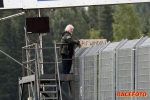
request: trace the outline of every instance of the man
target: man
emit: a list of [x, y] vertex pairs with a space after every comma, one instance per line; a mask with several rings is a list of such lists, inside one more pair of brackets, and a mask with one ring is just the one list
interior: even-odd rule
[[60, 53], [62, 56], [62, 73], [65, 74], [70, 74], [70, 72], [72, 64], [72, 59], [74, 52], [74, 46], [75, 44], [79, 45], [79, 41], [73, 39], [72, 34], [74, 29], [73, 25], [70, 24], [66, 26], [65, 30], [62, 34], [61, 41], [61, 43], [65, 43], [67, 44], [62, 44], [60, 47]]

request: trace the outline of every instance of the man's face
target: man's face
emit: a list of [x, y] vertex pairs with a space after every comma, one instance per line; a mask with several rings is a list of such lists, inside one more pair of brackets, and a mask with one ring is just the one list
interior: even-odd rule
[[70, 28], [69, 33], [71, 33], [72, 34], [74, 29], [72, 28]]

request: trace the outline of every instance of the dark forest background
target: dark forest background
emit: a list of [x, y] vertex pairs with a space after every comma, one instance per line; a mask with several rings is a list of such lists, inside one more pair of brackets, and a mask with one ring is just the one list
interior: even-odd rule
[[[73, 34], [74, 38], [79, 39], [100, 39], [104, 38], [111, 42], [123, 40], [121, 39], [135, 39], [139, 38], [143, 36], [150, 36], [150, 3], [142, 3], [140, 4], [134, 4], [116, 5], [100, 6], [78, 7], [67, 8], [47, 9], [41, 9], [41, 16], [44, 17], [49, 17], [50, 25], [50, 33], [47, 33], [47, 35], [43, 37], [43, 47], [48, 47], [53, 46], [53, 42], [54, 40], [60, 43], [60, 39], [61, 35], [65, 28], [67, 24], [72, 24], [75, 28]], [[9, 19], [0, 21], [0, 49], [20, 62], [22, 62], [22, 47], [25, 46], [25, 35], [24, 31], [25, 21], [25, 16], [23, 15], [21, 16], [16, 17]], [[7, 57], [1, 53], [0, 54], [0, 100], [19, 100], [18, 87], [18, 77], [22, 77], [22, 67], [18, 64]], [[22, 12], [24, 10], [0, 10], [0, 18], [1, 18], [18, 13]], [[35, 11], [36, 10], [30, 10], [29, 12], [30, 16], [34, 15]], [[48, 54], [47, 56], [51, 57], [52, 56]], [[51, 70], [48, 71], [51, 73]], [[27, 100], [27, 98], [23, 99]]]

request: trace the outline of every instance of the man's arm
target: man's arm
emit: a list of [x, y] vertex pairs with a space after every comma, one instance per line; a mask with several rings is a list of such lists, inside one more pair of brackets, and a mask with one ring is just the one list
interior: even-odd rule
[[75, 44], [79, 45], [79, 41], [78, 40], [74, 40], [70, 35], [66, 35], [65, 38], [66, 43], [71, 44]]

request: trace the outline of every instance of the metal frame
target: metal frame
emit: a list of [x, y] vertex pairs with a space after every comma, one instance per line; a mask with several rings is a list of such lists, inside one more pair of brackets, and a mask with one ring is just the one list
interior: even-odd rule
[[[23, 99], [22, 95], [23, 97], [23, 91], [22, 86], [27, 85], [31, 86], [30, 87], [30, 92], [31, 96], [28, 98], [34, 98], [36, 100], [41, 100], [42, 97], [43, 99], [43, 95], [47, 97], [45, 98], [44, 96], [45, 100], [46, 98], [50, 98], [46, 92], [45, 94], [46, 90], [42, 89], [41, 86], [46, 88], [47, 85], [44, 84], [48, 84], [55, 83], [55, 85], [56, 89], [55, 89], [57, 92], [57, 96], [60, 96], [56, 99], [60, 98], [62, 100], [62, 94], [64, 94], [68, 99], [69, 100], [74, 100], [74, 84], [73, 86], [74, 80], [74, 75], [72, 74], [58, 74], [60, 73], [59, 71], [59, 67], [58, 63], [61, 63], [58, 61], [57, 54], [57, 50], [55, 50], [60, 48], [56, 47], [56, 42], [54, 42], [54, 48], [47, 48], [50, 49], [54, 49], [56, 57], [55, 62], [48, 62], [51, 63], [55, 64], [56, 72], [55, 74], [43, 74], [39, 72], [41, 72], [41, 68], [39, 60], [39, 56], [40, 52], [39, 50], [43, 48], [39, 48], [38, 42], [34, 44], [35, 48], [23, 48], [24, 50], [22, 51], [26, 51], [26, 49], [36, 50], [35, 51], [35, 60], [33, 61], [35, 65], [35, 70], [34, 68], [35, 72], [34, 71], [33, 75], [28, 75], [20, 78], [19, 83], [19, 100], [22, 100]], [[62, 88], [62, 82], [70, 82], [72, 97], [68, 96], [70, 95], [66, 93]], [[41, 63], [43, 64], [46, 62]], [[47, 61], [46, 64], [48, 63]], [[43, 92], [40, 91], [42, 90]], [[24, 56], [26, 56], [25, 54]]]
[[[139, 90], [137, 89], [138, 85], [138, 54], [139, 46], [149, 37], [146, 36], [143, 40], [138, 43], [135, 48], [136, 49], [135, 54], [135, 91]], [[134, 99], [137, 100], [137, 98]]]
[[84, 73], [82, 73], [84, 76], [84, 80], [83, 78], [84, 84], [82, 87], [83, 91], [87, 94], [84, 94], [84, 96], [83, 100], [91, 99], [93, 100], [97, 100], [97, 56], [98, 58], [97, 54], [98, 55], [97, 51], [101, 48], [103, 47], [103, 45], [100, 45], [96, 46], [92, 46], [92, 47], [89, 52], [84, 55], [85, 59], [84, 60], [85, 65], [84, 66]]
[[[135, 49], [134, 47], [139, 43], [140, 43], [141, 40], [142, 42], [143, 37], [139, 38], [141, 39], [136, 40], [132, 40], [126, 41], [123, 45], [118, 48], [117, 49], [117, 54], [116, 58], [117, 56], [116, 60], [117, 58], [116, 62], [117, 66], [116, 67], [116, 81], [117, 79], [116, 84], [116, 92], [132, 92], [136, 91], [134, 89], [135, 82], [134, 77], [135, 77], [134, 72], [135, 74], [134, 70], [135, 66], [135, 61], [134, 63], [135, 59], [135, 55], [134, 51], [135, 53]], [[130, 58], [129, 60], [128, 58], [129, 62], [125, 62], [123, 63], [127, 63], [131, 66], [126, 66], [127, 67], [129, 67], [131, 69], [129, 75], [132, 75], [128, 77], [132, 78], [130, 79], [130, 83], [129, 81], [125, 82], [124, 82], [122, 83], [128, 85], [126, 84], [129, 84], [130, 85], [128, 89], [126, 89], [120, 90], [119, 87], [120, 85], [118, 84], [123, 82], [118, 81], [120, 80], [118, 79], [120, 74], [118, 73], [120, 73], [119, 70], [119, 65], [120, 67], [119, 63], [119, 59], [120, 61], [119, 57], [123, 57], [123, 55], [121, 56], [119, 56], [121, 53], [122, 52], [126, 53], [123, 51], [128, 51], [126, 52], [130, 53], [130, 55], [126, 55]], [[116, 96], [116, 100], [121, 100], [123, 99]], [[134, 97], [130, 98], [128, 99], [130, 100], [134, 100]], [[124, 61], [128, 60], [127, 59], [125, 60], [124, 58]], [[123, 69], [123, 70], [127, 70], [127, 69]], [[124, 68], [126, 67], [124, 65]], [[121, 75], [120, 77], [122, 77]], [[123, 77], [122, 79], [124, 79]]]
[[102, 64], [102, 58], [101, 60], [102, 55], [102, 51], [111, 43], [109, 41], [107, 44], [103, 45], [103, 47], [98, 51], [99, 55], [99, 72], [98, 70], [99, 73], [98, 78], [99, 76], [98, 80], [99, 84], [98, 85], [98, 91], [99, 95], [98, 96], [98, 100], [100, 100], [101, 94], [100, 89], [101, 91], [101, 83], [100, 85], [101, 81], [101, 78], [102, 74], [101, 70], [102, 66], [101, 68]]
[[[100, 67], [102, 73], [102, 70], [103, 72], [102, 67], [104, 67], [104, 69], [107, 65], [112, 67], [113, 68], [109, 68], [108, 72], [109, 70], [112, 74], [106, 78], [110, 78], [111, 80], [110, 82], [112, 83], [105, 83], [108, 84], [112, 85], [111, 87], [109, 86], [107, 87], [112, 88], [108, 91], [108, 89], [102, 92], [109, 92], [112, 91], [112, 95], [111, 95], [108, 93], [106, 93], [106, 97], [105, 95], [104, 99], [108, 99], [115, 100], [115, 96], [116, 92], [115, 87], [115, 79], [116, 81], [115, 76], [116, 73], [115, 69], [116, 71], [115, 65], [116, 53], [115, 48], [116, 48], [125, 40], [120, 41], [122, 42], [117, 42], [111, 43], [103, 50], [101, 52], [102, 54], [100, 58], [101, 59], [101, 63], [102, 65]], [[101, 85], [102, 81], [104, 84], [106, 81], [101, 78], [103, 78], [107, 76], [103, 76], [101, 75], [99, 79], [99, 86], [103, 86]], [[101, 96], [100, 95], [98, 100], [103, 100]], [[101, 91], [99, 88], [99, 92], [97, 92], [101, 94], [102, 89]], [[102, 61], [102, 60], [106, 60], [107, 61]], [[108, 60], [109, 58], [109, 62]], [[106, 63], [106, 66], [105, 65]], [[108, 65], [109, 64], [111, 65]]]

